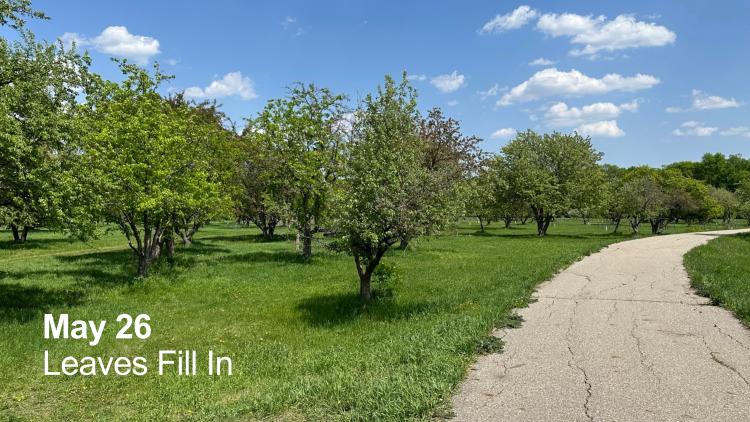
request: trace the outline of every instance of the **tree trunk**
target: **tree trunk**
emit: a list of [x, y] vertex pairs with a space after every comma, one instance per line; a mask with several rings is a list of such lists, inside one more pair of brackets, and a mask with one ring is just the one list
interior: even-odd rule
[[173, 236], [169, 235], [165, 240], [165, 249], [166, 247], [168, 261], [172, 264], [174, 260], [175, 248], [175, 241]]
[[14, 225], [16, 224], [11, 224], [10, 227], [12, 232], [13, 238], [15, 242], [21, 242], [21, 239], [19, 233], [18, 226]]
[[621, 222], [621, 219], [619, 218], [615, 219], [613, 219], [614, 228], [613, 232], [616, 233], [618, 232], [619, 226]]
[[533, 218], [535, 221], [537, 225], [537, 232], [538, 236], [544, 236], [544, 214], [542, 209], [532, 208]]
[[657, 219], [650, 219], [651, 230], [654, 235], [658, 234], [662, 234], [668, 223], [668, 220], [660, 218], [655, 218]]
[[[191, 236], [189, 236], [186, 232], [182, 232], [181, 235], [182, 242], [183, 242], [186, 247], [190, 247], [192, 245], [192, 241]], [[174, 241], [172, 238], [172, 246], [174, 249]]]
[[409, 245], [409, 240], [404, 238], [400, 240], [399, 248], [405, 250]]
[[364, 300], [368, 301], [372, 298], [371, 285], [371, 273], [366, 271], [359, 274], [360, 278], [360, 297]]
[[549, 227], [553, 219], [553, 217], [551, 216], [546, 216], [545, 219], [543, 231], [543, 235], [546, 235]]
[[139, 260], [138, 268], [137, 277], [142, 278], [147, 276], [150, 263], [148, 257], [144, 254], [142, 254], [138, 256]]
[[31, 229], [31, 227], [27, 226], [23, 226], [23, 228], [21, 234], [21, 242], [26, 242], [28, 235], [28, 234]]
[[305, 227], [302, 234], [303, 238], [302, 240], [303, 244], [302, 253], [304, 260], [310, 260], [312, 256], [312, 231], [307, 227]]
[[263, 235], [264, 239], [268, 241], [272, 241], [274, 239], [274, 235], [275, 227], [271, 225], [266, 225], [265, 230], [263, 230]]
[[505, 228], [508, 229], [510, 228], [513, 220], [513, 217], [511, 216], [505, 216], [503, 219]]
[[538, 236], [543, 236], [546, 234], [544, 228], [544, 222], [543, 218], [536, 218], [537, 228], [537, 232]]
[[553, 218], [551, 215], [546, 215], [542, 210], [536, 211], [535, 209], [534, 214], [534, 218], [537, 224], [537, 232], [538, 236], [546, 236], [548, 228]]
[[478, 215], [476, 217], [478, 218], [480, 226], [480, 230], [483, 234], [485, 231], [485, 230], [482, 217]]
[[629, 221], [630, 225], [633, 232], [633, 233], [638, 234], [639, 232], [639, 228], [641, 223], [640, 218], [634, 217], [633, 217], [629, 219]]
[[375, 256], [368, 257], [368, 264], [363, 269], [361, 257], [355, 254], [354, 257], [356, 266], [360, 280], [360, 297], [365, 300], [369, 301], [372, 297], [371, 286], [371, 278], [380, 261], [389, 248], [394, 242], [390, 242], [388, 243], [380, 244], [375, 252]]

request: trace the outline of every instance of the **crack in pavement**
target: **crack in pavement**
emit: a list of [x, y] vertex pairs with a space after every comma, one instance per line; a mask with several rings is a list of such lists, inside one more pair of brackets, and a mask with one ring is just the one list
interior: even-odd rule
[[547, 310], [549, 310], [548, 317], [547, 315], [547, 320], [549, 320], [552, 318], [553, 312], [552, 308], [553, 308], [556, 299], [552, 299], [550, 304], [548, 305]]
[[584, 291], [587, 286], [592, 282], [591, 276], [586, 274], [580, 274], [572, 271], [568, 272], [572, 275], [583, 278], [587, 280], [578, 290], [575, 294], [574, 296], [580, 295], [579, 294], [583, 291]]
[[583, 376], [586, 387], [586, 397], [583, 406], [585, 415], [589, 421], [593, 421], [593, 417], [590, 412], [590, 402], [592, 395], [592, 386], [587, 373], [584, 368], [575, 362], [575, 353], [573, 352], [571, 336], [578, 307], [578, 303], [576, 300], [569, 322], [569, 326], [566, 334], [567, 348], [571, 358], [568, 360], [567, 365], [572, 369], [577, 369]]
[[722, 360], [717, 356], [718, 353], [713, 350], [710, 346], [706, 340], [704, 335], [699, 335], [702, 341], [709, 353], [713, 361], [717, 363], [726, 368], [735, 374], [745, 383], [748, 388], [750, 388], [750, 381], [733, 366]]
[[611, 321], [611, 320], [616, 312], [617, 312], [617, 307], [618, 303], [617, 301], [613, 301], [613, 307], [611, 312], [609, 312], [606, 322], [608, 325]]
[[642, 345], [641, 339], [636, 335], [636, 331], [638, 328], [638, 320], [635, 315], [636, 311], [634, 310], [632, 314], [632, 323], [630, 333], [631, 337], [635, 340], [636, 348], [639, 354], [640, 358], [640, 363], [643, 367], [648, 369], [652, 373], [654, 372], [653, 368], [653, 364], [647, 364], [646, 362], [647, 358]]
[[719, 332], [732, 340], [738, 344], [744, 349], [750, 351], [750, 347], [746, 345], [730, 334], [724, 331], [718, 324], [714, 323], [713, 325]]

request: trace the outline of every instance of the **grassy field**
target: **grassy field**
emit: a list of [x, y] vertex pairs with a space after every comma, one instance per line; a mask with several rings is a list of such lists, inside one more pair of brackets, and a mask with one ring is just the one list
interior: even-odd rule
[[685, 265], [694, 286], [698, 292], [711, 298], [718, 304], [734, 312], [746, 325], [750, 328], [750, 233], [731, 236], [725, 236], [715, 239], [704, 245], [694, 249], [685, 256]]
[[[54, 233], [33, 232], [27, 245], [11, 244], [7, 231], [0, 234], [0, 420], [177, 419], [182, 420], [275, 419], [288, 420], [384, 420], [427, 419], [449, 415], [449, 398], [477, 353], [498, 348], [488, 335], [492, 327], [508, 323], [511, 308], [525, 305], [534, 286], [577, 259], [631, 235], [611, 234], [611, 226], [560, 221], [551, 227], [549, 238], [536, 238], [532, 224], [507, 230], [494, 225], [482, 235], [473, 224], [465, 224], [450, 233], [415, 242], [409, 250], [393, 250], [384, 261], [397, 267], [404, 282], [397, 286], [394, 298], [365, 304], [356, 297], [357, 279], [352, 258], [317, 249], [312, 263], [302, 263], [288, 239], [263, 243], [256, 230], [228, 224], [211, 225], [200, 232], [193, 248], [179, 248], [174, 269], [159, 263], [147, 280], [134, 280], [134, 259], [118, 232], [91, 243], [71, 242]], [[44, 340], [42, 314], [69, 313], [74, 319], [114, 320], [119, 313], [150, 314], [153, 333], [148, 340], [114, 340], [115, 329], [109, 328], [97, 347], [80, 340]], [[56, 362], [66, 356], [146, 356], [150, 365], [146, 376], [43, 377], [43, 350]], [[156, 375], [155, 361], [159, 349], [195, 349], [202, 359], [209, 350], [233, 358], [234, 376], [227, 377]], [[721, 239], [720, 247], [727, 241], [750, 249], [750, 238]], [[702, 229], [698, 227], [672, 226], [671, 231]], [[711, 248], [696, 255], [714, 254]]]

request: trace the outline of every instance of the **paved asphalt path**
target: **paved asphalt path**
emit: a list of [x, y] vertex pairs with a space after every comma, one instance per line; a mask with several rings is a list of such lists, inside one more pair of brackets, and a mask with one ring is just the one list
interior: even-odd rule
[[709, 304], [709, 300], [692, 293], [681, 257], [689, 250], [718, 236], [741, 230], [659, 236], [617, 243], [581, 260], [540, 286], [534, 296], [539, 300], [518, 312], [525, 320], [520, 328], [496, 331], [505, 343], [504, 353], [481, 357], [473, 366], [453, 402], [457, 421], [750, 421], [750, 332], [726, 310]]

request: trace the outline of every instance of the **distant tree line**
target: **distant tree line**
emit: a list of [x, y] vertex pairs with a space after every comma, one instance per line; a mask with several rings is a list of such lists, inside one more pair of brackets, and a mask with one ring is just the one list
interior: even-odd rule
[[16, 242], [24, 242], [35, 227], [62, 230], [81, 238], [97, 237], [108, 227], [118, 227], [133, 252], [138, 276], [146, 276], [152, 264], [160, 259], [173, 260], [178, 242], [189, 248], [197, 231], [210, 220], [233, 218], [239, 223], [256, 225], [266, 240], [274, 240], [277, 227], [289, 227], [295, 234], [304, 260], [311, 260], [317, 244], [352, 256], [360, 282], [360, 296], [371, 299], [371, 281], [383, 257], [395, 245], [406, 248], [417, 237], [439, 233], [465, 215], [477, 218], [481, 228], [497, 220], [507, 226], [534, 220], [539, 236], [546, 236], [554, 219], [562, 217], [607, 218], [617, 231], [625, 223], [636, 234], [645, 223], [655, 235], [676, 221], [703, 222], [718, 218], [729, 224], [736, 216], [750, 217], [750, 161], [737, 156], [706, 155], [700, 163], [679, 162], [660, 169], [645, 167], [623, 168], [601, 164], [602, 154], [593, 148], [590, 139], [579, 134], [521, 132], [495, 155], [481, 151], [479, 137], [463, 135], [459, 122], [434, 109], [420, 114], [416, 92], [404, 74], [399, 80], [388, 76], [375, 91], [352, 106], [345, 96], [315, 85], [299, 83], [290, 86], [285, 97], [272, 100], [239, 131], [214, 102], [192, 102], [179, 93], [166, 96], [159, 87], [172, 76], [163, 74], [157, 64], [151, 71], [118, 59], [123, 78], [118, 84], [89, 71], [90, 57], [64, 45], [37, 41], [24, 25], [24, 18], [47, 18], [26, 0], [0, 0], [0, 23], [20, 32], [20, 41], [12, 42], [0, 37], [0, 224], [9, 227]]

